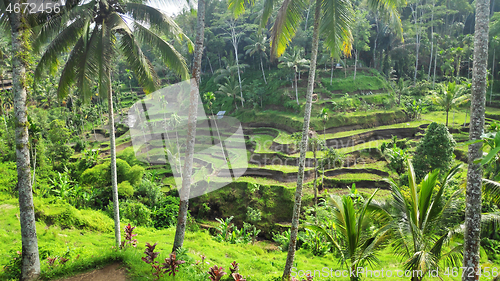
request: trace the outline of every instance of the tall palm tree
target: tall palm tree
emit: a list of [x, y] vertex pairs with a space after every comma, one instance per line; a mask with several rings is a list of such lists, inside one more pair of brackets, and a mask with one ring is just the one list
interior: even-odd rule
[[14, 104], [16, 152], [16, 161], [18, 177], [18, 181], [17, 186], [19, 198], [20, 218], [22, 245], [22, 257], [21, 280], [33, 280], [37, 279], [40, 273], [40, 264], [37, 239], [31, 179], [29, 145], [29, 137], [28, 130], [29, 124], [27, 116], [27, 98], [26, 69], [29, 65], [30, 54], [31, 50], [29, 18], [33, 15], [28, 15], [23, 13], [7, 12], [8, 6], [20, 6], [21, 0], [4, 0], [0, 2], [0, 30], [10, 31], [12, 66], [12, 88]]
[[[334, 245], [341, 255], [341, 261], [352, 273], [357, 273], [357, 268], [362, 267], [367, 263], [371, 264], [379, 262], [375, 253], [383, 247], [388, 238], [388, 228], [383, 226], [375, 233], [370, 233], [369, 226], [372, 219], [369, 215], [370, 210], [369, 206], [378, 190], [378, 188], [360, 207], [356, 207], [355, 201], [360, 199], [354, 199], [348, 195], [344, 195], [341, 197], [337, 195], [331, 195], [329, 202], [334, 207], [333, 211], [334, 225], [338, 237], [333, 237], [329, 231], [323, 227], [311, 225], [305, 227], [322, 233], [326, 237], [328, 241]], [[360, 280], [360, 276], [356, 274], [350, 274], [350, 281]]]
[[[302, 140], [300, 146], [299, 167], [291, 229], [291, 237], [287, 259], [282, 279], [289, 279], [295, 254], [295, 248], [297, 239], [305, 163], [306, 152], [314, 86], [320, 33], [325, 37], [324, 44], [330, 49], [332, 57], [339, 57], [339, 53], [350, 54], [352, 39], [351, 31], [353, 16], [353, 0], [316, 0], [315, 8], [309, 76], [306, 97], [306, 101], [302, 134]], [[271, 58], [282, 55], [290, 41], [294, 36], [301, 21], [301, 17], [305, 4], [304, 0], [283, 0], [272, 28], [271, 37]], [[368, 2], [371, 8], [379, 12], [391, 21], [391, 25], [396, 26], [397, 33], [402, 39], [402, 29], [398, 9], [404, 3], [404, 0], [369, 0]], [[261, 26], [265, 26], [278, 0], [265, 0], [262, 16]]]
[[296, 97], [297, 105], [299, 105], [298, 94], [297, 74], [300, 70], [301, 67], [305, 67], [305, 68], [309, 67], [309, 60], [305, 59], [301, 57], [301, 51], [299, 48], [295, 47], [294, 49], [293, 47], [293, 54], [285, 54], [281, 57], [280, 58], [281, 63], [277, 66], [280, 67], [285, 67], [289, 68], [293, 70], [295, 86]]
[[462, 244], [458, 243], [450, 246], [447, 252], [443, 254], [443, 246], [454, 239], [460, 233], [454, 229], [449, 230], [443, 229], [442, 224], [447, 215], [456, 211], [453, 203], [462, 190], [458, 190], [446, 199], [443, 195], [448, 186], [449, 181], [459, 172], [459, 165], [452, 168], [447, 174], [442, 182], [438, 183], [439, 170], [435, 170], [427, 174], [418, 186], [411, 161], [408, 161], [409, 196], [403, 195], [402, 189], [391, 180], [389, 181], [394, 199], [390, 210], [382, 214], [388, 221], [392, 221], [392, 229], [394, 236], [393, 247], [397, 255], [403, 258], [403, 265], [406, 270], [419, 273], [412, 276], [411, 281], [420, 281], [428, 271], [439, 267], [439, 262], [443, 260], [452, 266], [458, 267], [462, 257]]
[[[487, 70], [490, 0], [477, 0], [476, 5], [474, 43], [474, 58], [471, 93], [471, 106], [469, 140], [474, 141], [480, 140], [484, 129], [485, 119], [486, 88]], [[475, 163], [474, 160], [482, 156], [481, 143], [476, 143], [469, 146], [468, 151], [468, 166], [466, 196], [465, 224], [463, 266], [467, 268], [472, 268], [474, 273], [471, 278], [467, 274], [462, 277], [463, 281], [479, 279], [478, 273], [480, 256], [479, 255], [481, 227], [480, 221], [481, 217], [481, 208], [482, 168], [480, 163]]]
[[92, 94], [92, 84], [97, 83], [100, 97], [107, 97], [110, 132], [111, 167], [111, 179], [113, 195], [116, 246], [121, 245], [117, 182], [115, 137], [114, 132], [114, 118], [111, 75], [112, 65], [117, 52], [120, 51], [146, 92], [152, 92], [159, 87], [158, 78], [151, 64], [140, 48], [139, 42], [146, 43], [159, 53], [163, 62], [184, 79], [189, 77], [186, 64], [183, 58], [170, 43], [163, 39], [163, 36], [174, 37], [180, 40], [186, 37], [173, 20], [159, 10], [136, 1], [106, 0], [91, 0], [90, 2], [79, 1], [71, 7], [66, 7], [58, 14], [49, 20], [41, 29], [34, 44], [35, 51], [40, 51], [44, 43], [50, 41], [45, 49], [35, 72], [35, 81], [40, 81], [45, 69], [54, 69], [57, 64], [57, 57], [67, 51], [71, 50], [59, 80], [58, 95], [60, 99], [67, 97], [71, 85], [76, 84], [83, 100], [87, 102]]
[[463, 85], [458, 85], [454, 82], [450, 82], [446, 85], [440, 85], [439, 90], [437, 91], [432, 91], [433, 95], [431, 97], [433, 103], [442, 107], [443, 107], [446, 112], [446, 126], [448, 126], [449, 111], [459, 107], [459, 106], [465, 104], [469, 100], [469, 96], [465, 94], [467, 88]]
[[326, 142], [326, 123], [329, 119], [329, 117], [330, 109], [326, 107], [323, 107], [319, 115], [318, 116], [322, 121], [324, 128], [324, 139]]
[[247, 55], [254, 56], [256, 53], [259, 57], [260, 61], [260, 65], [262, 72], [263, 78], [266, 85], [268, 83], [267, 82], [263, 65], [263, 58], [267, 58], [267, 54], [266, 52], [269, 41], [265, 33], [261, 32], [263, 33], [259, 33], [252, 38], [252, 37], [248, 38], [247, 41], [250, 44], [246, 46], [245, 45], [244, 50], [245, 50]]
[[180, 192], [180, 202], [178, 218], [173, 246], [173, 251], [174, 251], [183, 246], [187, 217], [192, 172], [196, 129], [196, 122], [198, 105], [199, 93], [198, 91], [201, 79], [200, 77], [201, 71], [202, 58], [204, 47], [205, 12], [205, 0], [198, 0], [196, 35], [192, 68], [192, 72], [191, 76], [194, 81], [191, 85], [191, 89], [189, 97], [190, 105], [188, 115], [187, 135], [185, 161], [183, 169], [182, 188]]

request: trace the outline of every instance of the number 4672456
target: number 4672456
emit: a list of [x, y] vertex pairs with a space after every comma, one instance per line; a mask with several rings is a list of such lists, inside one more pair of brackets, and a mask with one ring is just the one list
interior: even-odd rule
[[16, 4], [9, 3], [9, 4], [6, 9], [6, 12], [13, 13], [21, 13], [25, 14], [27, 13], [31, 14], [38, 13], [44, 13], [42, 12], [50, 13], [54, 12], [55, 13], [59, 13], [60, 11], [60, 4], [58, 3], [41, 3], [37, 5], [38, 4], [32, 3], [14, 3]]

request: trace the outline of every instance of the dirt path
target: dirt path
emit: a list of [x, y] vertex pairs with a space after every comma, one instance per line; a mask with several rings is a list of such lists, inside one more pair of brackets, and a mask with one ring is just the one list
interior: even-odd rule
[[60, 279], [58, 281], [127, 281], [126, 274], [126, 269], [119, 263], [114, 263], [107, 266], [101, 269], [97, 269], [86, 273], [79, 274], [70, 278]]

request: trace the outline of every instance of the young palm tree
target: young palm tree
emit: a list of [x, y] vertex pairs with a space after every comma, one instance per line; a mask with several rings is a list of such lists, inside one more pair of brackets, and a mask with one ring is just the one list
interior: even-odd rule
[[229, 96], [229, 97], [233, 97], [234, 104], [236, 109], [238, 109], [238, 104], [237, 106], [236, 100], [241, 98], [241, 97], [237, 95], [240, 93], [240, 90], [238, 82], [233, 75], [228, 77], [224, 77], [225, 81], [223, 84], [218, 84], [219, 89], [216, 93]]
[[454, 82], [449, 82], [448, 85], [441, 85], [438, 91], [433, 91], [433, 95], [431, 98], [434, 104], [438, 105], [443, 107], [446, 112], [446, 126], [448, 126], [448, 122], [449, 112], [454, 109], [465, 103], [469, 100], [469, 96], [465, 94], [466, 87], [462, 85], [458, 85]]
[[443, 253], [443, 246], [451, 241], [458, 235], [458, 231], [443, 229], [442, 223], [444, 218], [457, 210], [453, 208], [456, 197], [464, 190], [458, 190], [446, 199], [443, 194], [448, 187], [448, 183], [459, 171], [459, 165], [452, 168], [440, 183], [438, 182], [439, 170], [432, 171], [417, 185], [414, 171], [411, 163], [408, 159], [409, 196], [403, 195], [402, 189], [391, 180], [389, 182], [392, 188], [393, 202], [391, 211], [387, 211], [383, 216], [392, 221], [392, 230], [394, 237], [393, 247], [397, 255], [403, 258], [404, 268], [418, 274], [413, 274], [411, 281], [420, 281], [425, 274], [430, 270], [438, 268], [441, 259], [451, 266], [459, 267], [462, 256], [462, 244], [458, 243], [450, 246], [446, 253]]
[[[333, 210], [334, 224], [338, 239], [332, 236], [328, 230], [320, 226], [310, 225], [306, 227], [319, 232], [323, 234], [331, 244], [332, 243], [341, 255], [341, 261], [351, 272], [357, 273], [357, 267], [363, 267], [366, 263], [371, 264], [378, 263], [376, 252], [384, 246], [389, 236], [388, 226], [382, 226], [379, 231], [372, 233], [369, 228], [372, 217], [368, 216], [370, 210], [369, 206], [378, 190], [378, 188], [362, 205], [353, 201], [360, 199], [355, 199], [348, 195], [344, 195], [341, 197], [337, 195], [332, 195], [329, 202], [334, 208]], [[350, 274], [350, 281], [360, 280], [360, 276], [356, 274]], [[357, 207], [356, 205], [361, 205], [361, 207]]]
[[249, 45], [245, 46], [244, 49], [245, 50], [247, 55], [253, 56], [256, 54], [259, 56], [262, 73], [265, 84], [267, 84], [267, 82], [263, 65], [263, 58], [267, 58], [266, 49], [267, 51], [267, 46], [270, 40], [266, 37], [265, 33], [261, 32], [263, 33], [259, 33], [252, 38], [253, 37], [247, 39], [247, 43], [248, 41]]
[[302, 67], [306, 67], [305, 68], [309, 67], [309, 60], [305, 59], [301, 57], [301, 52], [298, 48], [294, 48], [293, 50], [293, 54], [289, 55], [290, 54], [285, 54], [281, 57], [280, 58], [281, 63], [277, 66], [280, 67], [285, 67], [289, 68], [293, 70], [295, 86], [296, 97], [297, 105], [299, 105], [298, 95], [297, 74], [300, 70], [298, 70]]
[[318, 117], [322, 120], [324, 128], [324, 139], [326, 142], [326, 123], [329, 119], [329, 117], [330, 109], [326, 107], [323, 107]]
[[172, 19], [157, 9], [135, 1], [107, 0], [92, 0], [88, 2], [80, 1], [71, 7], [64, 7], [61, 12], [50, 19], [41, 29], [34, 44], [35, 51], [40, 51], [44, 43], [50, 41], [43, 54], [35, 71], [35, 81], [39, 81], [46, 69], [54, 69], [58, 61], [57, 57], [71, 49], [69, 56], [61, 74], [58, 87], [58, 96], [62, 99], [68, 94], [71, 85], [76, 84], [84, 101], [88, 101], [92, 93], [92, 84], [97, 83], [100, 97], [107, 97], [110, 130], [111, 166], [111, 177], [113, 196], [115, 227], [115, 238], [117, 246], [121, 245], [116, 166], [116, 155], [114, 129], [114, 119], [111, 76], [112, 64], [117, 52], [120, 51], [146, 92], [152, 92], [158, 88], [158, 78], [151, 64], [140, 48], [139, 41], [149, 45], [158, 52], [163, 62], [184, 79], [189, 77], [187, 67], [183, 58], [170, 43], [164, 40], [161, 36], [174, 37], [180, 40], [186, 37]]

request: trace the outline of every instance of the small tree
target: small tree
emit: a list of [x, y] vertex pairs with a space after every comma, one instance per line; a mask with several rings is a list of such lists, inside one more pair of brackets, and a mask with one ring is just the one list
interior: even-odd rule
[[420, 179], [428, 173], [435, 169], [439, 169], [442, 171], [446, 171], [450, 168], [453, 158], [453, 150], [456, 143], [445, 125], [433, 122], [428, 127], [424, 137], [420, 142], [416, 150], [413, 161], [417, 178]]

